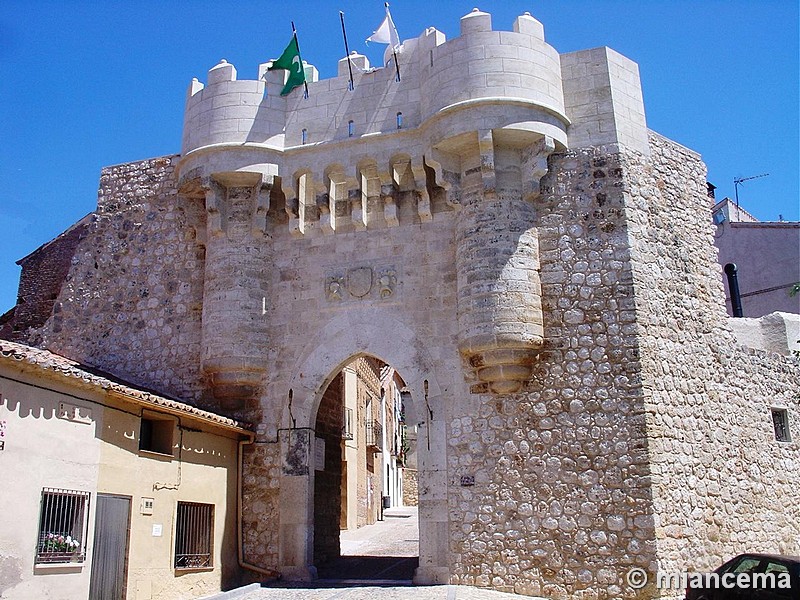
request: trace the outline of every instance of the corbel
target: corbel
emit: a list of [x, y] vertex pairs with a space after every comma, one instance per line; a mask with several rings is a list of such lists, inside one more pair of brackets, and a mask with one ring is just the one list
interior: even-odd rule
[[522, 160], [523, 200], [534, 200], [540, 196], [540, 185], [541, 179], [548, 171], [548, 158], [555, 150], [555, 143], [553, 138], [549, 136], [545, 136], [529, 146], [523, 149]]
[[224, 235], [223, 226], [223, 214], [225, 203], [225, 189], [211, 178], [203, 178], [202, 185], [205, 198], [205, 204], [207, 215], [207, 226], [208, 234], [212, 237], [218, 237]]
[[266, 236], [267, 216], [270, 206], [270, 197], [272, 189], [274, 185], [274, 176], [265, 176], [256, 184], [254, 192], [255, 202], [255, 206], [252, 217], [251, 224], [252, 235], [255, 237], [262, 237]]
[[433, 218], [431, 210], [431, 206], [430, 197], [427, 186], [427, 178], [422, 160], [410, 162], [410, 167], [414, 180], [415, 194], [417, 201], [417, 211], [422, 222], [430, 222]]

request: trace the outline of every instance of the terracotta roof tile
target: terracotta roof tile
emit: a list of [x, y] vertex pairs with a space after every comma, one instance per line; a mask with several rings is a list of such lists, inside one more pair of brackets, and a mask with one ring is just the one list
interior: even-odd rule
[[160, 407], [180, 412], [227, 427], [248, 430], [248, 426], [244, 423], [195, 407], [183, 402], [160, 395], [154, 392], [138, 388], [111, 375], [45, 350], [5, 340], [0, 340], [0, 362], [18, 362], [52, 372], [67, 378], [72, 378], [99, 389], [116, 392], [144, 406]]

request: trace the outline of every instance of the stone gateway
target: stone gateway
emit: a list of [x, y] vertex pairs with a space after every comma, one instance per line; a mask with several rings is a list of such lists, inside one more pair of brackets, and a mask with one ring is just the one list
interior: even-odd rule
[[[397, 56], [404, 77], [397, 83], [394, 66], [356, 72], [355, 90], [348, 91], [347, 58], [339, 62], [339, 77], [317, 82], [314, 67], [307, 65], [309, 100], [298, 90], [282, 98], [283, 73], [260, 64], [256, 80], [241, 80], [232, 64], [222, 61], [188, 88], [181, 154], [102, 169], [97, 212], [24, 262], [20, 294], [29, 293], [6, 324], [7, 335], [256, 426], [256, 442], [244, 453], [243, 510], [246, 560], [295, 580], [315, 578], [314, 428], [324, 392], [346, 363], [366, 355], [396, 368], [411, 395], [410, 419], [418, 426], [419, 565], [415, 582], [468, 584], [560, 599], [655, 598], [669, 593], [654, 588], [656, 572], [703, 571], [744, 550], [800, 554], [800, 452], [796, 441], [776, 441], [770, 409], [785, 408], [793, 440], [800, 440], [797, 360], [738, 346], [728, 324], [706, 190], [705, 168], [698, 154], [647, 129], [637, 64], [606, 47], [561, 54], [545, 42], [543, 25], [526, 13], [507, 32], [492, 29], [491, 15], [476, 10], [461, 18], [461, 35], [449, 41], [433, 27], [405, 43]], [[628, 586], [624, 575], [635, 566], [653, 575], [643, 590]], [[60, 281], [35, 283], [44, 268], [64, 272]], [[366, 57], [353, 54], [349, 60], [366, 70]]]

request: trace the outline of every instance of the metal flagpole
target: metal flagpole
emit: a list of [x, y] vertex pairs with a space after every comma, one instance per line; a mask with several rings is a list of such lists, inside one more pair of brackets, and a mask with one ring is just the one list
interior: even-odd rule
[[296, 46], [298, 58], [300, 62], [300, 68], [303, 69], [304, 98], [304, 99], [308, 99], [309, 95], [308, 92], [308, 88], [305, 73], [304, 66], [301, 55], [299, 47], [299, 42], [297, 36], [295, 25], [293, 21], [291, 21], [292, 30], [294, 39]]
[[352, 91], [354, 90], [354, 85], [352, 68], [349, 49], [346, 32], [345, 26], [344, 15], [343, 11], [340, 11], [340, 17], [345, 48], [348, 65], [350, 81], [349, 82], [349, 90]]
[[[396, 50], [394, 43], [392, 43], [393, 55], [396, 68], [396, 81], [398, 82], [401, 80], [398, 61], [397, 57]], [[389, 3], [385, 1], [385, 7], [387, 11], [387, 15], [390, 15], [389, 10]], [[390, 25], [394, 28], [393, 20], [390, 19]], [[391, 32], [390, 37], [391, 39]]]

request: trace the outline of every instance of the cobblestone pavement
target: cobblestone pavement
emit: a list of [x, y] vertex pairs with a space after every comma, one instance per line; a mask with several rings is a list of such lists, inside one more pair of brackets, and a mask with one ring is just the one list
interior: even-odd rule
[[348, 588], [308, 589], [289, 589], [263, 588], [241, 597], [241, 600], [370, 600], [378, 599], [384, 600], [535, 600], [528, 596], [504, 593], [466, 586], [446, 585], [442, 586], [418, 586], [410, 587], [396, 586], [392, 587], [376, 586], [363, 586]]
[[[361, 577], [353, 580], [354, 574], [350, 568], [340, 570], [338, 580], [328, 579], [332, 574], [330, 568], [322, 567], [319, 572], [325, 579], [304, 583], [276, 582], [237, 597], [237, 600], [464, 600], [532, 600], [531, 597], [466, 586], [447, 585], [437, 586], [411, 586], [409, 581], [392, 581], [380, 578], [382, 571], [361, 573]], [[398, 563], [407, 564], [410, 557], [418, 557], [418, 520], [416, 507], [387, 509], [383, 521], [351, 531], [343, 531], [341, 535], [341, 548], [344, 561], [335, 563], [337, 569], [350, 564], [347, 559], [365, 559], [371, 556], [385, 561], [392, 557], [396, 558]], [[385, 562], [374, 562], [384, 573], [388, 571]], [[362, 566], [369, 562], [364, 560]]]

